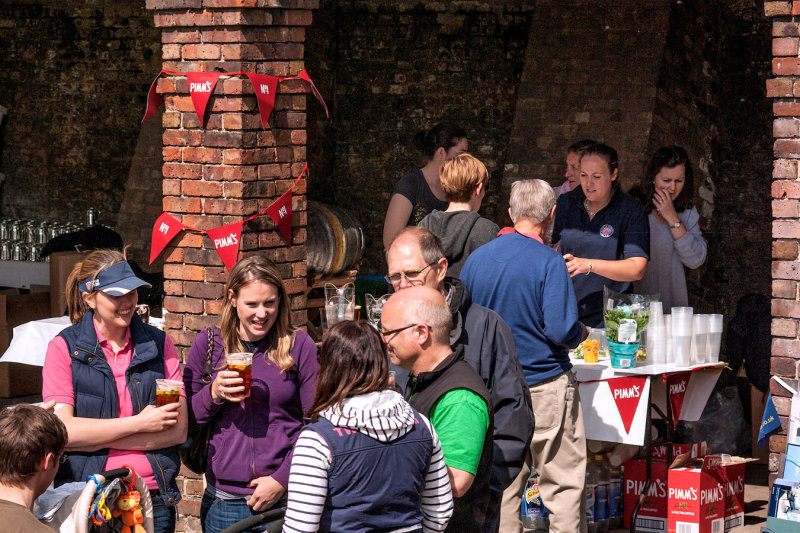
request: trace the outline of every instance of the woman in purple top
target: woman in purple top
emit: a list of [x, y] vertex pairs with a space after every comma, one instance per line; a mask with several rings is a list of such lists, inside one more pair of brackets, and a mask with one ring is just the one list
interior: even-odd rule
[[[242, 519], [266, 510], [283, 501], [288, 481], [292, 449], [303, 425], [303, 415], [313, 402], [319, 366], [314, 342], [307, 334], [291, 327], [289, 301], [276, 265], [262, 256], [252, 256], [237, 263], [232, 270], [226, 285], [219, 329], [213, 327], [212, 381], [205, 384], [202, 376], [209, 343], [207, 330], [198, 334], [190, 350], [184, 372], [184, 380], [193, 420], [196, 424], [211, 424], [206, 474], [207, 488], [202, 499], [201, 524], [204, 533], [218, 532]], [[250, 397], [239, 397], [245, 386], [237, 372], [225, 370], [225, 353], [253, 352]]]

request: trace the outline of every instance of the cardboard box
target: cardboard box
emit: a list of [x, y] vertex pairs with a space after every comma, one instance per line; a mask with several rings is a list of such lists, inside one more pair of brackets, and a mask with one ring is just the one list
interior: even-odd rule
[[[651, 485], [637, 515], [636, 530], [642, 532], [664, 533], [667, 527], [668, 481], [668, 464], [663, 461], [652, 461], [651, 466]], [[636, 459], [625, 462], [624, 477], [624, 529], [630, 529], [633, 510], [644, 488], [646, 476], [646, 460]]]
[[729, 463], [725, 463], [721, 465], [721, 470], [725, 491], [725, 520], [724, 531], [728, 531], [735, 528], [744, 526], [744, 520], [745, 514], [744, 510], [745, 470], [745, 466], [746, 460]]
[[651, 456], [652, 460], [670, 464], [678, 457], [683, 454], [687, 454], [690, 459], [700, 458], [706, 455], [707, 451], [707, 443], [704, 441], [699, 443], [689, 444], [663, 443], [651, 446]]
[[86, 256], [83, 252], [65, 251], [63, 252], [55, 252], [50, 255], [50, 291], [51, 297], [50, 312], [50, 316], [64, 316], [66, 307], [65, 291], [67, 278], [74, 266]]
[[800, 482], [778, 478], [773, 484], [770, 491], [770, 498], [768, 510], [768, 516], [790, 521], [795, 524], [795, 528], [800, 529]]
[[30, 395], [41, 394], [42, 390], [42, 367], [38, 366], [15, 363], [0, 362], [0, 397], [7, 398]]
[[783, 470], [782, 475], [783, 479], [800, 482], [800, 445], [796, 444], [787, 444]]
[[[6, 351], [9, 345], [14, 327], [24, 323], [50, 317], [50, 292], [24, 294], [20, 294], [14, 289], [0, 294], [0, 356]], [[41, 367], [15, 363], [0, 363], [0, 397], [7, 398], [36, 394], [40, 394], [42, 385]]]
[[705, 456], [700, 468], [690, 467], [670, 468], [668, 475], [668, 533], [723, 533], [725, 520], [725, 485], [719, 456]]
[[767, 517], [765, 533], [797, 533], [799, 527], [797, 522], [771, 517]]

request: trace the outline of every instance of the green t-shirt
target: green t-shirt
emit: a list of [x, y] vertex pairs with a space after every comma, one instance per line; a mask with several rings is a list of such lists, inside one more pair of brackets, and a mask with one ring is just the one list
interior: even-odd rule
[[444, 395], [433, 407], [430, 414], [430, 420], [439, 438], [446, 465], [476, 475], [486, 433], [489, 426], [489, 417], [486, 404], [480, 396], [466, 389], [455, 389]]

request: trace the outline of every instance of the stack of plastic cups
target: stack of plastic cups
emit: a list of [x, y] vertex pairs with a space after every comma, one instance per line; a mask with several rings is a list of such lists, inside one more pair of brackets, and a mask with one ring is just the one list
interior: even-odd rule
[[650, 303], [650, 316], [646, 330], [647, 331], [646, 342], [647, 364], [658, 365], [666, 365], [666, 331], [664, 322], [662, 302], [656, 301]]
[[672, 336], [675, 365], [681, 367], [688, 367], [691, 363], [691, 352], [693, 321], [693, 309], [690, 307], [673, 307], [671, 311], [672, 327]]
[[672, 339], [671, 314], [665, 314], [664, 317], [665, 344], [665, 348], [666, 364], [670, 365], [674, 364], [674, 356]]
[[719, 314], [708, 315], [708, 341], [706, 362], [711, 363], [717, 363], [719, 360], [720, 345], [723, 326], [723, 315]]
[[708, 315], [704, 314], [695, 314], [693, 317], [693, 325], [692, 358], [692, 364], [702, 364], [706, 363], [708, 338]]

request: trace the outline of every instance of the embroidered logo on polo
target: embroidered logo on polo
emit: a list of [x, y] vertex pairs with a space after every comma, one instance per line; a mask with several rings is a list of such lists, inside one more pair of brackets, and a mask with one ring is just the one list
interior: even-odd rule
[[608, 238], [612, 236], [614, 233], [614, 229], [611, 225], [607, 224], [606, 224], [601, 227], [601, 228], [599, 232], [600, 236], [604, 238]]

